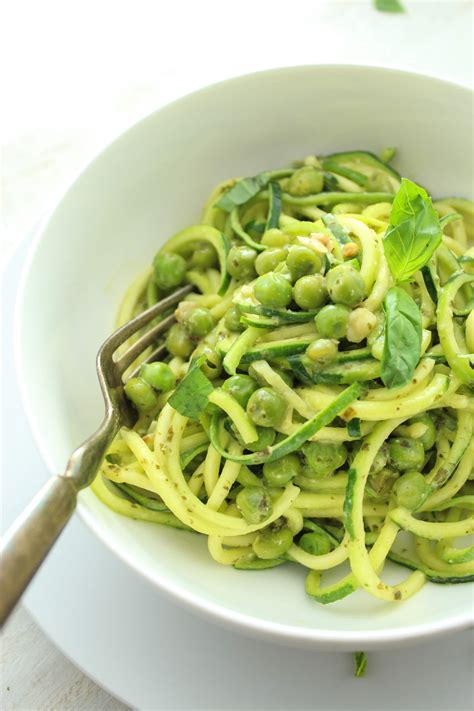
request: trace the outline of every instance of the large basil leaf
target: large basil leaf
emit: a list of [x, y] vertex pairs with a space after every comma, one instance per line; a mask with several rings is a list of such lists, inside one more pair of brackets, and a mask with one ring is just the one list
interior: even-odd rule
[[394, 200], [390, 216], [390, 222], [383, 240], [385, 254], [390, 270], [398, 283], [407, 280], [427, 263], [441, 242], [442, 230], [438, 217], [432, 205], [430, 198], [424, 189], [407, 179], [402, 179], [401, 186]]
[[392, 287], [388, 292], [384, 301], [385, 318], [384, 339], [384, 344], [381, 367], [381, 378], [385, 385], [390, 388], [402, 386], [409, 382], [420, 359], [422, 333], [421, 314], [419, 308], [409, 294], [399, 287]]

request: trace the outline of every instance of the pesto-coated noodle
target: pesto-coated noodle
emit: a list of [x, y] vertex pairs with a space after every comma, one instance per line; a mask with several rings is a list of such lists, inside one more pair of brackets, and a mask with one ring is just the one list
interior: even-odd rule
[[[164, 339], [169, 355], [162, 363], [148, 365], [126, 384], [126, 393], [139, 413], [134, 430], [122, 429], [108, 451], [92, 489], [102, 502], [121, 515], [194, 531], [208, 537], [208, 551], [216, 562], [243, 570], [261, 570], [292, 562], [308, 568], [306, 592], [322, 604], [338, 601], [360, 588], [383, 601], [402, 601], [417, 592], [427, 580], [442, 584], [474, 581], [474, 549], [467, 538], [474, 530], [474, 296], [473, 203], [461, 198], [444, 198], [433, 203], [427, 193], [370, 152], [352, 151], [319, 158], [312, 155], [292, 168], [264, 172], [249, 178], [227, 180], [214, 189], [204, 207], [201, 223], [184, 229], [168, 241], [128, 291], [119, 310], [119, 326], [187, 280], [196, 289], [177, 306], [175, 324]], [[403, 582], [389, 586], [380, 577], [387, 559], [410, 570]], [[331, 585], [323, 585], [323, 572], [348, 562], [352, 571]], [[397, 543], [399, 531], [406, 531], [403, 550]]]

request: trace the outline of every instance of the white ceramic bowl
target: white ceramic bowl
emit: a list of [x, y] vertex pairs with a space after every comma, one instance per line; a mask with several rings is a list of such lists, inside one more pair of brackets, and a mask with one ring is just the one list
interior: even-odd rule
[[[118, 302], [133, 277], [148, 264], [161, 244], [176, 230], [197, 221], [204, 198], [219, 180], [288, 164], [293, 159], [309, 154], [361, 148], [377, 151], [388, 145], [398, 147], [397, 166], [402, 173], [429, 187], [434, 194], [472, 196], [472, 94], [469, 89], [429, 77], [380, 68], [340, 66], [314, 66], [269, 71], [233, 79], [202, 90], [161, 109], [128, 130], [99, 155], [75, 181], [41, 229], [27, 269], [19, 307], [18, 365], [26, 409], [35, 438], [51, 472], [62, 471], [71, 450], [95, 428], [102, 416], [102, 404], [95, 373], [95, 356], [99, 345], [111, 330]], [[412, 599], [400, 604], [384, 604], [360, 591], [343, 601], [323, 608], [304, 594], [304, 569], [291, 565], [263, 572], [241, 572], [214, 564], [207, 552], [204, 537], [129, 520], [110, 512], [88, 490], [80, 496], [79, 515], [114, 552], [143, 577], [190, 606], [233, 627], [295, 645], [333, 649], [369, 648], [417, 639], [468, 625], [472, 617], [472, 586], [445, 586], [428, 585]], [[398, 579], [407, 572], [388, 566], [388, 579]]]

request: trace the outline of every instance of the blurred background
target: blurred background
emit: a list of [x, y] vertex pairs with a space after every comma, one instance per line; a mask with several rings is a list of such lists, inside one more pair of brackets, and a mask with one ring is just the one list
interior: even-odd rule
[[[83, 165], [127, 126], [169, 101], [205, 85], [236, 75], [278, 66], [320, 63], [372, 64], [413, 70], [473, 85], [473, 25], [474, 3], [470, 0], [401, 0], [406, 12], [395, 14], [376, 11], [373, 0], [243, 0], [227, 4], [221, 0], [81, 0], [17, 0], [4, 4], [1, 25], [2, 109], [0, 122], [2, 154], [2, 259], [3, 263], [51, 207]], [[57, 651], [21, 607], [3, 639], [2, 704], [3, 709], [121, 709], [126, 707], [98, 688]], [[390, 85], [380, 100], [380, 112], [390, 112]], [[321, 101], [331, 101], [331, 96], [321, 96]], [[316, 136], [324, 127], [314, 126]]]
[[[163, 0], [40, 0], [17, 0], [4, 4], [1, 23], [2, 113], [3, 219], [4, 223], [3, 252], [8, 251], [54, 202], [58, 192], [72, 179], [82, 165], [122, 129], [157, 107], [199, 87], [233, 76], [277, 66], [318, 63], [376, 64], [407, 68], [471, 84], [473, 75], [473, 0], [401, 0], [406, 12], [397, 14], [376, 11], [374, 0], [244, 0], [229, 4], [218, 0], [185, 0], [170, 2]], [[380, 111], [390, 111], [389, 86], [386, 95], [380, 98]]]

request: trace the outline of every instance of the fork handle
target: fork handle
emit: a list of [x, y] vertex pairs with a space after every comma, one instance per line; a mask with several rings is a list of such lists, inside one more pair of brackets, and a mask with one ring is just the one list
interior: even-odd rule
[[62, 475], [52, 477], [38, 493], [12, 526], [3, 539], [0, 551], [0, 627], [4, 624], [73, 513], [76, 505], [77, 491], [71, 479]]

